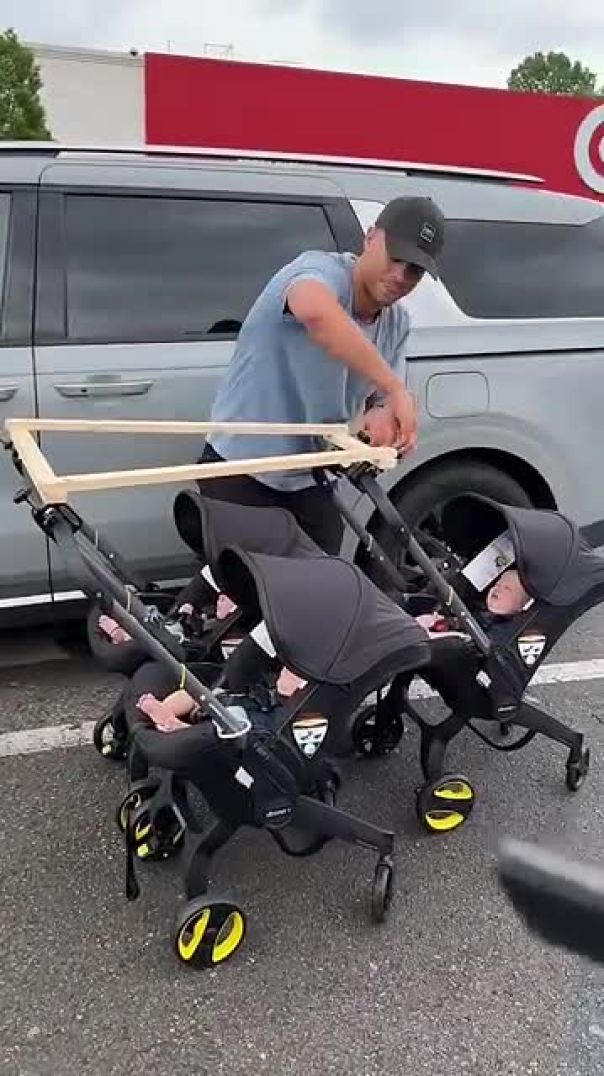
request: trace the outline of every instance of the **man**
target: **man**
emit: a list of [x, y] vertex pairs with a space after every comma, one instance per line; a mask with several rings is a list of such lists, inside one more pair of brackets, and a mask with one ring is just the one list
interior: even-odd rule
[[[404, 384], [405, 350], [410, 318], [399, 301], [415, 288], [426, 271], [437, 278], [437, 259], [444, 242], [444, 216], [432, 200], [425, 197], [399, 197], [388, 203], [366, 235], [362, 255], [310, 251], [300, 255], [273, 276], [254, 304], [242, 326], [234, 354], [215, 400], [210, 420], [218, 422], [348, 423], [364, 413], [361, 425], [373, 444], [396, 447], [401, 455], [413, 449], [416, 443], [415, 403]], [[204, 495], [243, 504], [280, 505], [289, 509], [302, 527], [328, 554], [339, 551], [344, 525], [328, 491], [314, 483], [311, 472], [301, 471], [202, 480], [199, 484]], [[209, 436], [202, 458], [203, 462], [299, 453], [317, 448], [310, 438], [266, 435], [242, 436], [216, 433]]]

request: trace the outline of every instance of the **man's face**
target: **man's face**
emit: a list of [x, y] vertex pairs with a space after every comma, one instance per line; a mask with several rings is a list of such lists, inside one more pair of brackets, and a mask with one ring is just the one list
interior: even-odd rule
[[386, 307], [409, 294], [423, 278], [424, 270], [418, 266], [403, 262], [394, 261], [389, 257], [385, 241], [385, 234], [382, 229], [372, 228], [366, 234], [363, 262], [362, 280], [371, 296], [380, 307]]

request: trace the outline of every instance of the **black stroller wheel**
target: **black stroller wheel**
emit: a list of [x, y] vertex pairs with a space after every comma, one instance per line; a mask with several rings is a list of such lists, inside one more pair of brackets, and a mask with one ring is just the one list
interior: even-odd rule
[[159, 779], [144, 779], [133, 784], [130, 788], [128, 792], [123, 798], [116, 812], [116, 823], [120, 832], [125, 833], [129, 815], [142, 806], [152, 797], [159, 787], [160, 783]]
[[244, 942], [247, 927], [245, 914], [239, 906], [231, 902], [217, 898], [208, 898], [202, 896], [189, 901], [176, 917], [173, 935], [173, 946], [178, 959], [187, 965], [199, 968], [211, 968], [223, 963], [234, 955]]
[[357, 715], [354, 721], [352, 731], [352, 741], [355, 752], [367, 758], [382, 757], [392, 752], [398, 745], [404, 733], [404, 723], [400, 714], [390, 715], [385, 723], [377, 726], [377, 705], [370, 705], [363, 708]]
[[588, 747], [581, 755], [578, 760], [569, 759], [566, 766], [566, 784], [569, 791], [574, 792], [579, 790], [583, 783], [589, 771], [590, 761], [590, 751]]
[[111, 711], [96, 721], [93, 731], [93, 742], [96, 749], [102, 757], [114, 761], [124, 761], [127, 756], [127, 747], [125, 739], [116, 732], [114, 721], [115, 713]]
[[180, 849], [185, 831], [173, 809], [166, 805], [153, 820], [148, 807], [143, 803], [131, 812], [129, 824], [133, 849], [138, 858], [148, 860], [164, 860], [177, 854]]
[[417, 797], [417, 814], [420, 821], [430, 833], [439, 833], [450, 832], [461, 827], [467, 820], [473, 808], [475, 800], [475, 791], [466, 777], [459, 774], [445, 775], [426, 783], [419, 791]]
[[388, 913], [392, 900], [394, 868], [390, 858], [381, 858], [376, 867], [372, 888], [371, 907], [372, 919], [379, 924], [384, 921]]

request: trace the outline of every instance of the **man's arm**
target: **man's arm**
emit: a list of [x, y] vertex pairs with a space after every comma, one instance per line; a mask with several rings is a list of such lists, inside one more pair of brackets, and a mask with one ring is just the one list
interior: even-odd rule
[[402, 383], [376, 348], [367, 338], [342, 307], [337, 298], [328, 286], [318, 281], [306, 279], [292, 284], [286, 293], [287, 304], [292, 314], [305, 328], [311, 339], [331, 357], [344, 363], [376, 386], [377, 390], [385, 395], [402, 390]]
[[389, 444], [402, 451], [414, 448], [417, 442], [415, 401], [407, 391], [403, 381], [392, 369], [376, 348], [343, 309], [335, 295], [327, 285], [311, 279], [305, 279], [293, 284], [286, 292], [287, 305], [292, 314], [305, 328], [312, 340], [332, 358], [341, 361], [374, 384], [378, 394], [385, 404], [382, 421], [372, 429], [366, 428], [374, 443]]

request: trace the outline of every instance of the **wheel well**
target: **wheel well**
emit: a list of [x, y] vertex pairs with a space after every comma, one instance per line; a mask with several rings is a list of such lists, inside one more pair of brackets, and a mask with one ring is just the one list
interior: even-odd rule
[[423, 478], [443, 464], [453, 462], [482, 462], [498, 469], [513, 478], [525, 491], [536, 508], [545, 509], [557, 509], [555, 498], [549, 486], [537, 470], [523, 460], [512, 454], [497, 450], [485, 449], [468, 449], [443, 455], [423, 465], [409, 475], [407, 479], [403, 478], [394, 488], [399, 489], [407, 480], [414, 481], [418, 478]]

